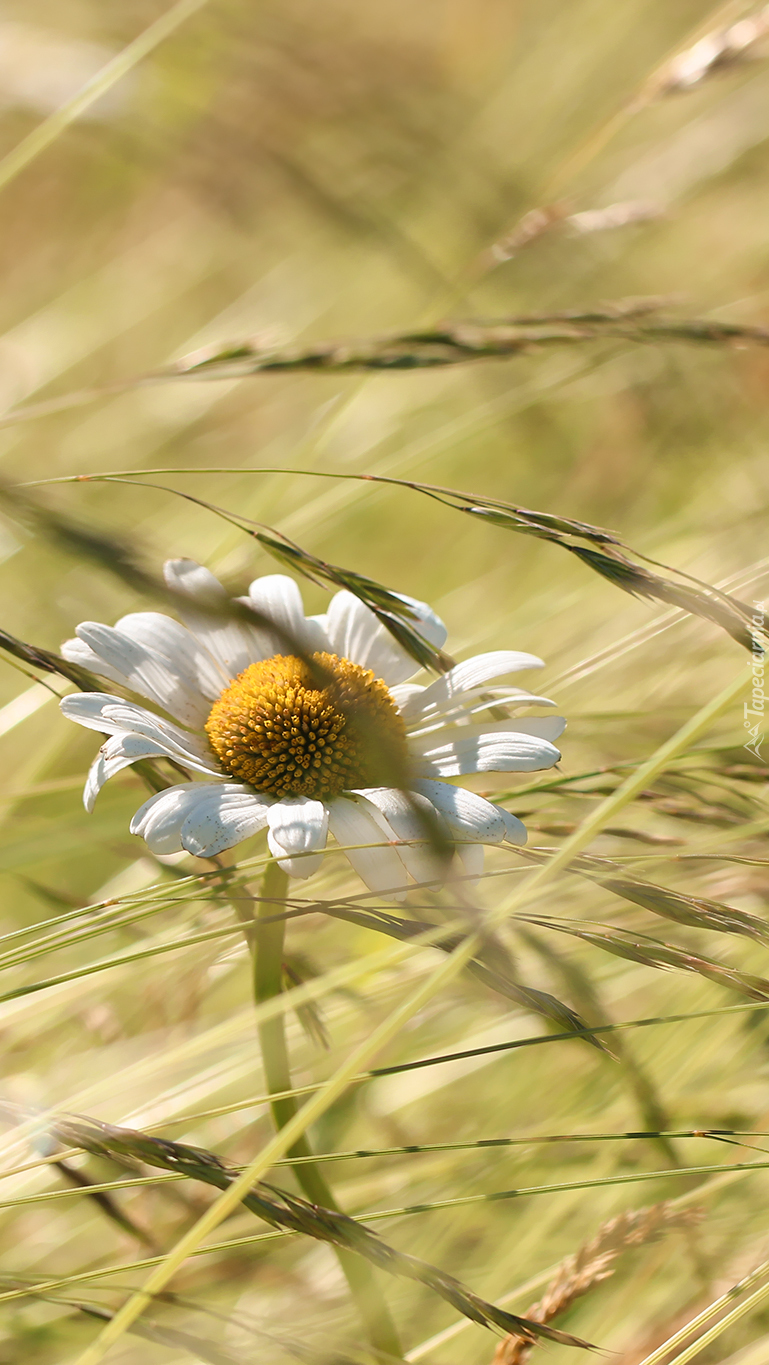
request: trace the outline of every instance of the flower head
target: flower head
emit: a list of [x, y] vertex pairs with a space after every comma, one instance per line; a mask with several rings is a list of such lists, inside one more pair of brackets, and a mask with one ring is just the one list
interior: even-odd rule
[[[376, 784], [378, 750], [387, 744], [405, 764], [407, 752], [406, 727], [389, 689], [373, 672], [351, 661], [324, 652], [312, 654], [307, 662], [295, 656], [280, 655], [250, 665], [215, 701], [205, 727], [211, 746], [226, 771], [277, 798], [299, 795], [328, 799], [345, 791]], [[313, 664], [320, 676], [313, 677]]]
[[[255, 619], [223, 619], [224, 589], [207, 569], [187, 559], [165, 565], [166, 581], [188, 605], [182, 624], [158, 612], [131, 613], [112, 627], [86, 621], [63, 647], [65, 657], [147, 699], [155, 710], [106, 692], [69, 695], [60, 704], [66, 717], [108, 736], [90, 770], [83, 797], [89, 811], [107, 778], [139, 759], [165, 757], [194, 777], [149, 798], [135, 814], [130, 827], [157, 855], [183, 851], [210, 858], [266, 827], [269, 849], [291, 876], [306, 878], [319, 868], [330, 831], [370, 890], [402, 895], [410, 881], [434, 881], [441, 871], [424, 832], [428, 816], [454, 841], [468, 873], [481, 871], [484, 843], [525, 843], [526, 831], [518, 819], [490, 801], [445, 780], [482, 772], [533, 771], [551, 767], [561, 757], [554, 743], [566, 725], [561, 717], [511, 716], [509, 711], [554, 703], [497, 680], [543, 663], [533, 655], [501, 650], [472, 657], [425, 686], [405, 681], [416, 671], [413, 660], [364, 604], [346, 590], [335, 594], [324, 615], [305, 617], [297, 583], [283, 574], [256, 579], [243, 602]], [[446, 627], [425, 604], [404, 596], [416, 629], [435, 648], [444, 645]], [[504, 706], [506, 719], [488, 719], [491, 706]]]

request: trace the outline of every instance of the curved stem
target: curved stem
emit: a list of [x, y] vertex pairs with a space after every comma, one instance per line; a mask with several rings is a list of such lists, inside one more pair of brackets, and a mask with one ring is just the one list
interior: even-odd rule
[[[282, 920], [269, 920], [279, 913], [285, 902], [288, 878], [276, 861], [267, 865], [262, 885], [262, 898], [257, 903], [257, 918], [252, 930], [254, 954], [254, 995], [257, 1005], [276, 996], [283, 990], [283, 949], [286, 923]], [[401, 1360], [402, 1350], [384, 1298], [371, 1267], [352, 1252], [335, 1248], [342, 1269], [377, 1354]], [[260, 1023], [258, 1029], [267, 1090], [270, 1094], [288, 1091], [292, 1086], [285, 1030], [285, 1014], [279, 1014]], [[305, 1160], [293, 1168], [294, 1174], [306, 1196], [312, 1203], [335, 1210], [339, 1207], [328, 1184], [317, 1166]], [[297, 1111], [296, 1101], [289, 1095], [270, 1104], [276, 1129], [284, 1127]], [[288, 1151], [288, 1156], [307, 1158], [313, 1154], [307, 1137], [303, 1135]]]

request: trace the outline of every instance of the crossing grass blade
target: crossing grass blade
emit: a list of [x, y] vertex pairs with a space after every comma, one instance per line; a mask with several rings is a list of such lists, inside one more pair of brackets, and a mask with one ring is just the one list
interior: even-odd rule
[[[358, 1222], [338, 1212], [322, 1208], [261, 1181], [241, 1199], [244, 1206], [275, 1227], [291, 1230], [357, 1252], [386, 1272], [420, 1281], [478, 1324], [518, 1332], [527, 1337], [541, 1337], [570, 1346], [589, 1348], [589, 1343], [541, 1323], [528, 1321], [486, 1302], [452, 1276], [408, 1254], [397, 1251]], [[229, 1188], [237, 1176], [214, 1153], [127, 1129], [118, 1128], [78, 1116], [53, 1119], [48, 1126], [53, 1136], [68, 1146], [78, 1146], [99, 1155], [117, 1155], [179, 1173], [222, 1190]]]

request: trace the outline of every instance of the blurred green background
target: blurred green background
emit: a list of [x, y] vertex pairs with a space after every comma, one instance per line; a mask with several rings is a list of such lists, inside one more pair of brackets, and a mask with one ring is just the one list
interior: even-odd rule
[[[305, 478], [284, 471], [375, 473], [437, 482], [612, 527], [638, 550], [757, 601], [767, 596], [767, 351], [608, 342], [436, 371], [369, 375], [295, 374], [115, 387], [201, 347], [251, 337], [276, 346], [419, 326], [441, 319], [553, 312], [646, 295], [666, 296], [677, 313], [762, 323], [769, 299], [769, 52], [762, 48], [678, 93], [661, 93], [674, 56], [752, 9], [658, 0], [423, 0], [419, 5], [210, 0], [6, 184], [0, 160], [0, 409], [51, 402], [51, 410], [0, 428], [3, 479], [17, 481], [164, 468], [155, 481], [277, 527], [314, 553], [432, 603], [448, 623], [452, 654], [512, 646], [546, 659], [541, 685], [569, 717], [562, 772], [568, 776], [642, 759], [746, 665], [745, 652], [715, 628], [627, 598], [562, 551], [463, 518], [407, 490]], [[71, 1109], [189, 1139], [245, 1163], [270, 1129], [259, 1106], [192, 1123], [179, 1118], [261, 1094], [244, 947], [218, 940], [0, 1004], [6, 1095], [17, 1103]], [[769, 1127], [767, 1022], [761, 1010], [632, 1033], [618, 1062], [573, 1041], [376, 1082], [333, 1110], [313, 1137], [321, 1150], [645, 1127]], [[701, 1175], [442, 1211], [384, 1223], [383, 1235], [497, 1298], [548, 1268], [621, 1208], [684, 1194], [707, 1210], [699, 1232], [640, 1251], [566, 1323], [631, 1364], [678, 1325], [679, 1314], [768, 1254], [763, 1206], [769, 1187], [763, 1173], [726, 1177], [695, 1199]], [[2, 768], [0, 876], [9, 931], [172, 877], [126, 830], [144, 789], [130, 772], [112, 782], [86, 817], [78, 790], [95, 745], [11, 665], [0, 673]], [[763, 767], [747, 775], [738, 706], [683, 765], [590, 850], [631, 860], [650, 878], [765, 915], [767, 894]], [[249, 1360], [366, 1358], [331, 1252], [297, 1242], [213, 1254], [189, 1263], [173, 1284], [184, 1302], [155, 1306], [153, 1316]], [[96, 1329], [71, 1303], [114, 1308], [143, 1274], [129, 1267], [147, 1251], [83, 1199], [0, 1208], [0, 1331], [0, 1363], [74, 1360]], [[668, 1148], [639, 1140], [345, 1162], [330, 1169], [342, 1206], [355, 1213], [505, 1188], [594, 1178], [740, 1158], [739, 1151], [691, 1139]], [[156, 3], [28, 2], [0, 15], [0, 159], [164, 12]], [[250, 538], [166, 490], [78, 483], [43, 489], [49, 507], [133, 540], [150, 566], [184, 554], [205, 562], [236, 590], [274, 565]], [[54, 650], [83, 619], [110, 621], [143, 603], [124, 586], [4, 516], [0, 524], [5, 629]], [[541, 934], [516, 943], [523, 978], [566, 999], [592, 1021], [716, 1008], [741, 1000], [697, 976], [668, 975]], [[541, 1031], [543, 1024], [466, 980], [432, 1003], [384, 1060], [393, 1062]], [[374, 972], [324, 1004], [330, 1050], [292, 1028], [297, 1084], [325, 1074], [438, 956], [425, 949], [399, 970]], [[658, 921], [573, 877], [546, 907], [548, 913], [619, 923], [765, 974], [764, 949]], [[225, 907], [162, 908], [155, 918], [5, 972], [2, 991], [75, 970], [111, 954], [223, 923]], [[175, 1186], [119, 1196], [165, 1250], [209, 1200], [207, 1192]], [[291, 930], [290, 947], [319, 972], [382, 947], [376, 936], [316, 917]], [[577, 798], [550, 791], [510, 800], [532, 827], [532, 842], [553, 845], [598, 799], [596, 782]], [[454, 1321], [450, 1308], [419, 1287], [393, 1282], [385, 1286], [409, 1350]], [[757, 1314], [700, 1358], [760, 1365], [769, 1350], [769, 1318]], [[475, 1326], [419, 1355], [434, 1365], [491, 1361], [494, 1339]], [[528, 212], [556, 204], [563, 220], [505, 260], [489, 254]], [[170, 1362], [216, 1358], [126, 1336], [110, 1360]], [[587, 233], [571, 217], [628, 201], [645, 206], [639, 222]], [[60, 1187], [55, 1169], [43, 1166], [4, 1181], [7, 1201]], [[357, 893], [336, 858], [308, 894]], [[34, 1159], [10, 1131], [3, 1156], [9, 1170]], [[760, 862], [680, 861], [681, 854], [721, 851]], [[244, 1212], [220, 1228], [222, 1238], [259, 1231]], [[27, 1291], [36, 1278], [58, 1283], [53, 1302]], [[490, 904], [516, 883], [505, 876], [483, 888]], [[323, 609], [321, 590], [305, 587], [309, 609]]]

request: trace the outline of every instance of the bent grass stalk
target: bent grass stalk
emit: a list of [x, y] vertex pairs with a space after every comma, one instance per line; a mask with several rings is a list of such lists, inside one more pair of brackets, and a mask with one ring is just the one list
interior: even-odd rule
[[[99, 1365], [108, 1349], [119, 1340], [157, 1294], [162, 1291], [189, 1254], [235, 1209], [246, 1192], [346, 1090], [350, 1082], [417, 1012], [460, 972], [482, 944], [482, 935], [474, 933], [458, 946], [424, 983], [406, 997], [354, 1051], [317, 1094], [305, 1103], [255, 1158], [238, 1179], [214, 1203], [176, 1245], [138, 1291], [133, 1294], [78, 1359], [75, 1365]], [[538, 890], [585, 848], [604, 826], [660, 773], [669, 761], [702, 735], [738, 698], [748, 683], [741, 671], [740, 676], [695, 714], [581, 824], [551, 861], [537, 868], [503, 908], [485, 915], [485, 928], [492, 928], [524, 903], [530, 891]]]
[[[509, 531], [535, 536], [578, 556], [581, 562], [621, 590], [637, 597], [662, 602], [717, 624], [751, 652], [756, 637], [745, 604], [679, 570], [684, 583], [656, 574], [635, 562], [639, 559], [671, 574], [676, 570], [631, 550], [616, 534], [600, 527], [447, 487], [379, 474], [366, 475], [326, 473], [319, 476], [305, 469], [291, 468], [283, 473], [397, 486], [425, 495], [451, 510], [480, 517]], [[275, 559], [312, 581], [346, 588], [359, 597], [420, 664], [443, 672], [450, 662], [440, 650], [427, 649], [423, 639], [405, 622], [395, 596], [380, 584], [316, 557], [270, 526], [239, 516], [194, 495], [166, 485], [147, 485], [145, 479], [103, 473], [94, 480], [156, 489], [200, 506], [255, 538]], [[68, 548], [89, 546], [80, 529], [29, 501], [21, 499], [27, 515], [60, 538], [62, 531]], [[121, 578], [127, 577], [113, 553], [97, 557]], [[19, 491], [6, 489], [4, 496], [13, 506], [19, 498]], [[142, 570], [143, 586], [159, 587]], [[22, 645], [20, 657], [27, 658], [31, 647]], [[18, 653], [18, 643], [6, 645], [12, 654]], [[762, 329], [764, 344], [769, 344], [769, 330]], [[251, 472], [267, 473], [268, 466]], [[135, 582], [135, 571], [127, 576]], [[41, 653], [32, 649], [31, 658]]]
[[[40, 1282], [0, 1293], [0, 1303], [12, 1302], [48, 1291], [157, 1266], [163, 1262], [164, 1256], [145, 1257], [128, 1263], [83, 1272], [57, 1279]], [[222, 1253], [229, 1254], [232, 1250], [296, 1236], [296, 1232], [281, 1230], [252, 1234], [208, 1244], [190, 1252], [190, 1258]], [[740, 1179], [752, 1168], [742, 1165], [738, 1168], [728, 1166], [703, 1184], [669, 1201], [671, 1207], [681, 1208]], [[405, 1361], [421, 1358], [429, 1346], [437, 1345], [474, 1324], [470, 1318], [462, 1317], [439, 1333], [427, 1343], [421, 1343], [403, 1356]], [[539, 1287], [550, 1279], [557, 1268], [557, 1263], [541, 1272], [534, 1278], [498, 1297], [496, 1301], [498, 1306], [510, 1304], [519, 1296]], [[375, 1211], [365, 1217], [371, 1221], [394, 1216], [392, 1211]], [[727, 1300], [735, 1295], [732, 1290], [727, 1296]], [[632, 1183], [632, 1177], [627, 1177], [627, 1183]], [[710, 1315], [712, 1306], [704, 1312]], [[430, 1206], [426, 1206], [424, 1211], [430, 1211]]]

